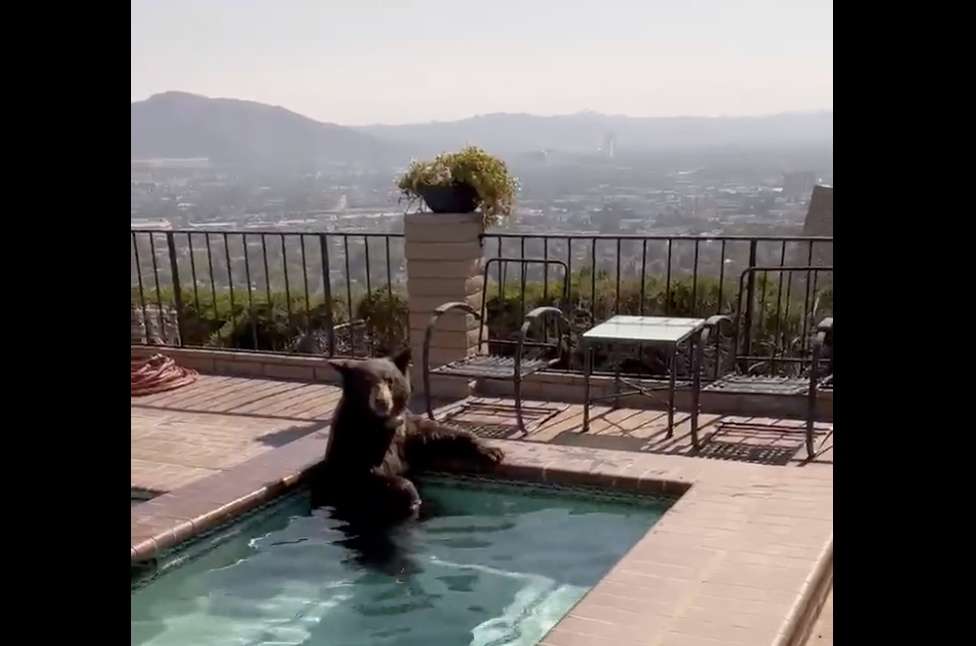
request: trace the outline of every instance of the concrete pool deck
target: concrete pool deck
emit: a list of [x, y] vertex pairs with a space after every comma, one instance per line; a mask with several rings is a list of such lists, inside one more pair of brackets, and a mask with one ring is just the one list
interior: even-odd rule
[[[573, 428], [574, 408], [566, 405], [532, 402], [532, 406], [563, 406], [526, 441], [494, 440], [507, 454], [499, 475], [507, 478], [585, 484], [680, 495], [673, 507], [559, 623], [540, 643], [550, 646], [596, 645], [635, 645], [802, 644], [828, 592], [832, 575], [832, 467], [827, 448], [814, 462], [786, 461], [789, 466], [686, 457], [680, 426], [671, 440], [660, 437], [653, 412], [626, 409], [605, 415], [606, 427], [596, 427], [582, 444], [570, 445], [563, 434]], [[169, 492], [131, 508], [131, 560], [145, 559], [268, 500], [299, 482], [301, 474], [324, 455], [328, 417], [338, 398], [338, 388], [322, 384], [303, 384], [260, 379], [204, 377], [196, 384], [169, 394], [133, 399], [133, 485]], [[748, 426], [738, 431], [736, 444], [795, 441], [790, 430], [752, 437]], [[458, 403], [439, 409], [439, 413], [457, 411]], [[155, 471], [136, 464], [136, 459], [155, 465]], [[280, 445], [268, 442], [268, 435], [276, 433]], [[165, 465], [175, 465], [167, 477]], [[717, 419], [715, 433], [723, 432]]]

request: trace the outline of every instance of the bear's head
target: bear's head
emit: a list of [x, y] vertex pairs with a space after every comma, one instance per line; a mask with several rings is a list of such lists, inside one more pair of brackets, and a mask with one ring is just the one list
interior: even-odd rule
[[360, 360], [329, 360], [329, 364], [341, 375], [343, 391], [342, 399], [344, 405], [354, 409], [361, 414], [368, 414], [383, 421], [399, 421], [405, 411], [411, 392], [408, 370], [411, 358], [411, 349], [407, 348], [389, 357]]

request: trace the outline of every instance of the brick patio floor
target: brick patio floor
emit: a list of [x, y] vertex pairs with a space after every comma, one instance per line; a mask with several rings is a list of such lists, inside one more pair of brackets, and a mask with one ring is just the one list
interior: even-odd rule
[[155, 492], [166, 492], [229, 468], [326, 426], [341, 393], [338, 387], [323, 384], [201, 375], [196, 383], [178, 390], [131, 399], [131, 487]]
[[[583, 405], [525, 400], [523, 404], [528, 435], [526, 440], [573, 446], [691, 456], [693, 452], [688, 415], [679, 411], [674, 418], [675, 427], [672, 437], [667, 438], [667, 416], [665, 411], [627, 408], [612, 409], [607, 406], [592, 406], [590, 410], [590, 430], [582, 434]], [[833, 465], [832, 423], [815, 423], [815, 458], [808, 461], [804, 444], [804, 421], [777, 418], [728, 416], [703, 414], [699, 416], [699, 437], [705, 442], [697, 456], [762, 464], [800, 466]], [[473, 398], [456, 404], [446, 415], [452, 422], [476, 431], [480, 435], [504, 439], [519, 439], [513, 402], [509, 399]]]
[[[267, 379], [202, 375], [196, 383], [178, 390], [131, 399], [131, 486], [152, 492], [166, 492], [235, 465], [327, 426], [341, 392], [335, 385]], [[677, 414], [674, 437], [666, 438], [666, 414], [660, 411], [593, 406], [590, 432], [581, 435], [582, 406], [529, 400], [525, 403], [530, 441], [565, 445], [681, 455], [689, 455], [691, 447], [687, 415]], [[702, 415], [702, 437], [709, 439], [700, 455], [713, 458], [767, 464], [788, 464], [793, 466], [832, 465], [832, 424], [817, 424], [817, 445], [822, 445], [814, 462], [804, 460], [802, 422], [793, 420]], [[490, 398], [473, 398], [449, 407], [447, 414], [453, 422], [476, 429], [481, 436], [501, 438], [517, 438], [513, 401]]]

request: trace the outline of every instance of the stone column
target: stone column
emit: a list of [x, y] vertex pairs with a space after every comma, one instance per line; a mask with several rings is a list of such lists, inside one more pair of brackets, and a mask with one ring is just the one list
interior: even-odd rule
[[[405, 215], [404, 224], [410, 339], [414, 364], [412, 382], [414, 392], [423, 393], [422, 363], [424, 335], [434, 309], [447, 302], [463, 301], [480, 311], [483, 290], [481, 232], [481, 213], [454, 214], [411, 213]], [[431, 369], [477, 352], [479, 325], [473, 316], [457, 311], [441, 316], [431, 342], [430, 363]], [[431, 378], [432, 395], [437, 398], [454, 399], [470, 396], [472, 384], [460, 378]]]

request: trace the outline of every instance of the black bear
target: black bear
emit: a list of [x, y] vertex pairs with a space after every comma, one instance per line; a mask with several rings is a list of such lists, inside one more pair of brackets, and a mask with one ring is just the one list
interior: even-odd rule
[[325, 457], [313, 485], [313, 503], [333, 506], [339, 517], [355, 523], [388, 524], [416, 515], [421, 501], [416, 486], [407, 478], [415, 472], [445, 464], [460, 465], [477, 470], [493, 467], [503, 459], [502, 451], [481, 442], [475, 435], [411, 413], [406, 409], [410, 394], [408, 371], [411, 350], [406, 349], [390, 357], [364, 360], [329, 360], [342, 378], [343, 394], [333, 416]]

